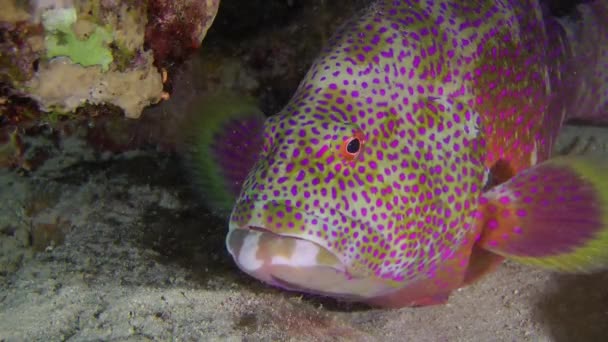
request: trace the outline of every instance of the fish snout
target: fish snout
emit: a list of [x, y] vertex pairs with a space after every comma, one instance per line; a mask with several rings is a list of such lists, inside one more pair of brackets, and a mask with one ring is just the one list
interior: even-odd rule
[[260, 227], [231, 227], [226, 239], [227, 248], [240, 269], [246, 273], [268, 284], [288, 290], [325, 295], [346, 299], [359, 300], [376, 296], [395, 289], [376, 278], [372, 277], [364, 277], [360, 278], [350, 275], [347, 268], [336, 255], [314, 242], [302, 238], [277, 234]]

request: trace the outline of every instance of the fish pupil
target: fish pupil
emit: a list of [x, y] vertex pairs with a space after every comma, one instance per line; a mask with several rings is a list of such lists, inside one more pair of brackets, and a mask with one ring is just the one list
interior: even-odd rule
[[358, 138], [353, 138], [348, 144], [346, 149], [348, 153], [354, 154], [358, 152], [360, 148], [360, 142]]

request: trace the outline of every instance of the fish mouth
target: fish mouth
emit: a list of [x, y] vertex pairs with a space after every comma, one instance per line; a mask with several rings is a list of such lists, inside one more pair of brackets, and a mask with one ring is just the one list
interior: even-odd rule
[[264, 227], [253, 225], [248, 225], [243, 227], [231, 227], [226, 239], [227, 248], [236, 263], [241, 270], [257, 279], [276, 287], [291, 291], [309, 293], [356, 301], [379, 296], [395, 289], [391, 286], [376, 277], [357, 277], [349, 273], [348, 268], [334, 253], [315, 242], [303, 238], [283, 235], [275, 233]]

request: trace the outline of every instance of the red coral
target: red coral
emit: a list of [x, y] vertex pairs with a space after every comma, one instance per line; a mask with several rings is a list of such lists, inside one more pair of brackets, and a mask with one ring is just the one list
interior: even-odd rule
[[147, 46], [153, 50], [156, 66], [161, 67], [167, 67], [176, 62], [182, 62], [194, 52], [199, 47], [206, 32], [215, 17], [220, 0], [180, 0], [176, 1], [166, 0], [150, 0], [148, 6], [148, 23], [146, 27], [145, 38]]

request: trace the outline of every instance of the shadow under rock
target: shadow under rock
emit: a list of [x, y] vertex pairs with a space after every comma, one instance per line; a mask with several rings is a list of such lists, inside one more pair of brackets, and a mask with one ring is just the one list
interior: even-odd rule
[[174, 166], [179, 164], [180, 160], [176, 155], [159, 153], [150, 150], [142, 151], [142, 154], [131, 157], [122, 157], [111, 158], [107, 160], [83, 161], [62, 169], [60, 175], [53, 177], [52, 180], [63, 184], [80, 185], [85, 183], [93, 176], [104, 173], [107, 179], [123, 176], [127, 178], [131, 184], [153, 184], [159, 186], [184, 188], [190, 186], [183, 180], [183, 173], [180, 168]]
[[541, 298], [536, 307], [536, 314], [539, 319], [548, 329], [554, 340], [558, 342], [564, 341], [598, 341], [605, 340], [608, 336], [608, 272], [587, 275], [557, 275], [552, 283], [553, 289], [546, 295]]

